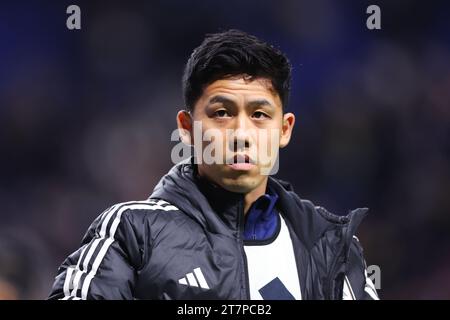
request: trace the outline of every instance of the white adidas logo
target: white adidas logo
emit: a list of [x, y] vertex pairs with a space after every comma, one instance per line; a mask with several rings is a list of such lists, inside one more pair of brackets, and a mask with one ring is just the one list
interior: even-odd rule
[[194, 272], [187, 273], [186, 276], [178, 280], [179, 284], [186, 285], [186, 286], [199, 287], [206, 290], [210, 289], [208, 285], [200, 268], [198, 267], [193, 270]]

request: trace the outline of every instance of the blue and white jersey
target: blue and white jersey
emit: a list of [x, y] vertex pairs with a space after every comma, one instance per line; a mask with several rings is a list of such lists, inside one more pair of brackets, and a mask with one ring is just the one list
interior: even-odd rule
[[279, 228], [271, 241], [267, 242], [262, 241], [262, 244], [253, 244], [244, 246], [247, 260], [249, 280], [250, 298], [253, 300], [301, 300], [301, 293], [299, 280], [293, 247], [287, 226], [283, 218], [279, 214]]

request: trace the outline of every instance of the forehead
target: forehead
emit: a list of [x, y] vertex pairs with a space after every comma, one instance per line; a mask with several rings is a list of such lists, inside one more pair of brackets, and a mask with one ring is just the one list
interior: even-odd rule
[[281, 101], [279, 95], [273, 87], [271, 80], [266, 78], [254, 78], [250, 79], [240, 76], [236, 77], [216, 80], [204, 88], [203, 93], [199, 100], [205, 102], [205, 100], [218, 94], [225, 95], [231, 98], [248, 100], [254, 98], [263, 97], [271, 100], [271, 102], [281, 107]]

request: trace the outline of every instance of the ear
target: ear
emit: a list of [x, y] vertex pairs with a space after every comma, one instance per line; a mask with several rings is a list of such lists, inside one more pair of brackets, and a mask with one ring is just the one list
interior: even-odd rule
[[283, 148], [288, 145], [288, 144], [290, 140], [293, 129], [295, 122], [295, 115], [292, 113], [287, 113], [283, 115], [283, 120], [281, 133], [280, 138], [280, 148]]
[[177, 119], [177, 125], [182, 142], [186, 144], [187, 145], [192, 145], [192, 141], [191, 137], [192, 131], [192, 125], [193, 123], [191, 115], [188, 111], [184, 110], [180, 110], [177, 114], [176, 121]]

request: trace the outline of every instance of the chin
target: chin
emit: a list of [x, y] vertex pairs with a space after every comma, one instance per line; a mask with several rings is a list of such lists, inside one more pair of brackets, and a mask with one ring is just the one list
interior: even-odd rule
[[222, 183], [222, 187], [227, 190], [232, 192], [241, 193], [248, 193], [255, 189], [258, 185], [258, 181], [254, 179], [252, 179], [240, 177], [241, 178], [235, 179], [225, 179]]

